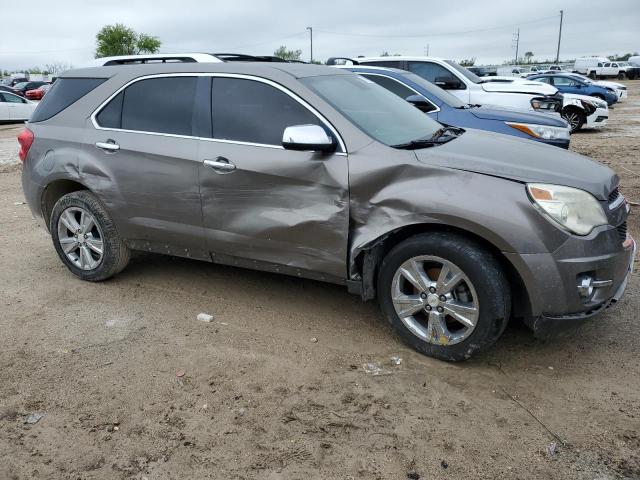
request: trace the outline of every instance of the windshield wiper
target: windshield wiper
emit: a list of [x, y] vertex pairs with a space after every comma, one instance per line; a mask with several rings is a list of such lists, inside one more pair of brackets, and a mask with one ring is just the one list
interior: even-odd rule
[[436, 131], [431, 137], [413, 140], [402, 144], [392, 145], [393, 148], [402, 149], [409, 149], [426, 148], [445, 143], [455, 138], [464, 132], [464, 130], [456, 127], [444, 126]]

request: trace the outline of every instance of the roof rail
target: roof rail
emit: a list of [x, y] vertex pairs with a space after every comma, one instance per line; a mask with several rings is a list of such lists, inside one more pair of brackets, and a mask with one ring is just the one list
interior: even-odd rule
[[193, 57], [176, 55], [174, 56], [165, 56], [161, 57], [157, 56], [152, 57], [138, 56], [134, 58], [122, 58], [110, 60], [104, 63], [104, 66], [123, 65], [137, 64], [158, 63], [195, 63], [196, 61]]
[[351, 62], [353, 66], [354, 65], [359, 65], [358, 61], [348, 57], [331, 57], [327, 60], [326, 65], [346, 65], [348, 61], [349, 62]]
[[243, 54], [231, 53], [213, 53], [212, 55], [216, 57], [225, 62], [235, 61], [258, 62], [265, 62], [288, 63], [307, 63], [302, 61], [296, 60], [287, 60], [280, 57], [274, 56], [259, 56]]

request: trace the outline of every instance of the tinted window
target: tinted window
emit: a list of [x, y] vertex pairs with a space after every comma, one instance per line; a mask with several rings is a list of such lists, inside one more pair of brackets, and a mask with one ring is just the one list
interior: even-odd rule
[[408, 97], [416, 94], [416, 92], [397, 81], [391, 78], [384, 76], [372, 74], [361, 74], [366, 78], [374, 82], [390, 91], [400, 97], [404, 99]]
[[0, 93], [0, 98], [1, 96], [3, 100], [8, 103], [26, 103], [26, 101], [20, 97], [19, 96], [6, 93]]
[[374, 66], [378, 66], [390, 68], [402, 68], [402, 61], [394, 60], [383, 60], [379, 61], [372, 61], [360, 62], [364, 65]]
[[[193, 116], [197, 77], [169, 77], [142, 80], [134, 83], [125, 89], [122, 101], [121, 128], [127, 130], [186, 135], [192, 135]], [[117, 104], [104, 117], [113, 122], [117, 115]], [[113, 101], [119, 102], [116, 96]]]
[[[430, 82], [435, 83], [437, 78], [456, 78], [450, 71], [440, 65], [429, 62], [409, 62], [408, 69], [412, 72]], [[466, 88], [461, 81], [461, 88]], [[468, 73], [475, 76], [472, 72]]]
[[421, 138], [430, 137], [442, 126], [408, 103], [387, 90], [365, 78], [358, 75], [320, 75], [301, 79], [302, 82], [323, 98], [364, 132], [378, 141], [388, 145], [397, 145]]
[[32, 116], [30, 122], [32, 123], [46, 120], [59, 113], [74, 103], [106, 80], [103, 78], [63, 78], [57, 80], [53, 85], [47, 94], [39, 104]]
[[97, 122], [101, 127], [110, 128], [121, 128], [122, 114], [122, 107], [124, 92], [121, 92], [108, 103], [99, 113], [96, 117]]
[[213, 138], [271, 145], [281, 145], [285, 128], [289, 126], [311, 124], [323, 126], [321, 121], [305, 107], [285, 93], [270, 85], [257, 81], [234, 78], [214, 78], [212, 84]]

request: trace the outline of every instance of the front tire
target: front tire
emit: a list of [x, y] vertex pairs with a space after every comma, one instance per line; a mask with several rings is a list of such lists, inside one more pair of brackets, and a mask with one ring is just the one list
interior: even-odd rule
[[585, 113], [576, 108], [571, 107], [562, 112], [562, 117], [568, 122], [570, 127], [570, 131], [572, 134], [580, 130], [586, 121], [586, 117]]
[[438, 232], [416, 235], [395, 246], [385, 257], [379, 269], [378, 282], [378, 299], [382, 311], [397, 333], [406, 343], [420, 353], [446, 361], [461, 361], [492, 345], [503, 332], [509, 318], [511, 302], [509, 283], [497, 259], [479, 243], [456, 234]]
[[49, 224], [54, 246], [61, 260], [73, 274], [84, 280], [91, 281], [99, 281], [104, 280], [122, 271], [128, 263], [130, 256], [130, 252], [119, 235], [113, 222], [102, 203], [89, 191], [76, 191], [61, 197], [54, 206]]

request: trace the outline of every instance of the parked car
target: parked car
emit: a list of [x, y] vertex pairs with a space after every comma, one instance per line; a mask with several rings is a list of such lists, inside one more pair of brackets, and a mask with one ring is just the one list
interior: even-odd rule
[[568, 149], [570, 141], [570, 129], [566, 121], [546, 114], [502, 109], [498, 107], [472, 105], [466, 104], [456, 97], [416, 75], [403, 70], [380, 67], [352, 66], [346, 68], [376, 83], [409, 102], [441, 123], [462, 128], [471, 128], [520, 137]]
[[620, 70], [618, 78], [623, 79], [627, 78], [630, 79], [636, 79], [640, 78], [640, 66], [633, 65], [629, 62], [621, 61], [612, 62], [612, 66], [617, 66]]
[[0, 91], [0, 122], [16, 122], [25, 121], [29, 119], [37, 105], [15, 94], [4, 91]]
[[539, 81], [552, 85], [562, 93], [571, 93], [592, 96], [600, 99], [606, 101], [609, 106], [615, 104], [618, 100], [618, 96], [613, 88], [601, 86], [592, 82], [588, 83], [570, 74], [543, 74], [529, 77], [529, 80]]
[[13, 93], [18, 94], [16, 95], [24, 96], [26, 91], [35, 89], [47, 83], [43, 81], [30, 81], [26, 82], [22, 82], [17, 84], [13, 86]]
[[497, 76], [516, 77], [522, 77], [526, 70], [523, 68], [515, 66], [507, 66], [503, 67], [497, 67]]
[[28, 78], [24, 77], [12, 77], [14, 76], [7, 78], [3, 79], [1, 85], [5, 86], [12, 87], [19, 83], [28, 81]]
[[562, 104], [562, 98], [555, 87], [537, 82], [531, 82], [515, 77], [504, 77], [499, 80], [494, 76], [481, 78], [453, 61], [430, 57], [415, 57], [396, 56], [392, 57], [359, 57], [355, 60], [342, 57], [332, 57], [326, 63], [332, 65], [341, 63], [396, 68], [409, 71], [448, 91], [465, 103], [484, 105], [494, 105], [504, 107], [547, 112], [559, 112]]
[[377, 297], [383, 312], [400, 336], [417, 351], [447, 360], [463, 360], [496, 342], [511, 316], [521, 317], [540, 336], [585, 320], [619, 300], [625, 290], [636, 246], [627, 232], [628, 205], [618, 189], [619, 178], [607, 167], [575, 153], [510, 136], [443, 126], [387, 90], [355, 74], [319, 65], [183, 63], [95, 68], [65, 72], [39, 104], [29, 124], [19, 137], [23, 188], [30, 210], [51, 233], [55, 250], [66, 267], [81, 280], [106, 280], [125, 268], [131, 251], [138, 249], [340, 283], [367, 300]]
[[37, 88], [32, 90], [28, 90], [24, 93], [26, 98], [32, 100], [41, 100], [51, 87], [51, 84], [44, 84]]
[[497, 68], [495, 67], [491, 67], [474, 66], [470, 67], [467, 67], [467, 69], [479, 77], [491, 76], [495, 76], [497, 73]]
[[605, 57], [582, 57], [575, 60], [573, 72], [583, 74], [593, 79], [599, 78], [618, 77], [620, 69], [617, 65], [613, 66], [612, 62]]
[[569, 75], [578, 79], [585, 83], [597, 85], [603, 87], [612, 89], [618, 97], [618, 101], [623, 101], [628, 97], [628, 93], [627, 86], [621, 83], [611, 81], [599, 80], [593, 80], [583, 75], [575, 73], [569, 73]]
[[596, 129], [601, 128], [607, 125], [609, 114], [608, 106], [606, 101], [593, 97], [582, 95], [565, 93], [563, 96], [563, 105], [561, 113], [562, 117], [568, 122], [572, 133], [582, 129]]

